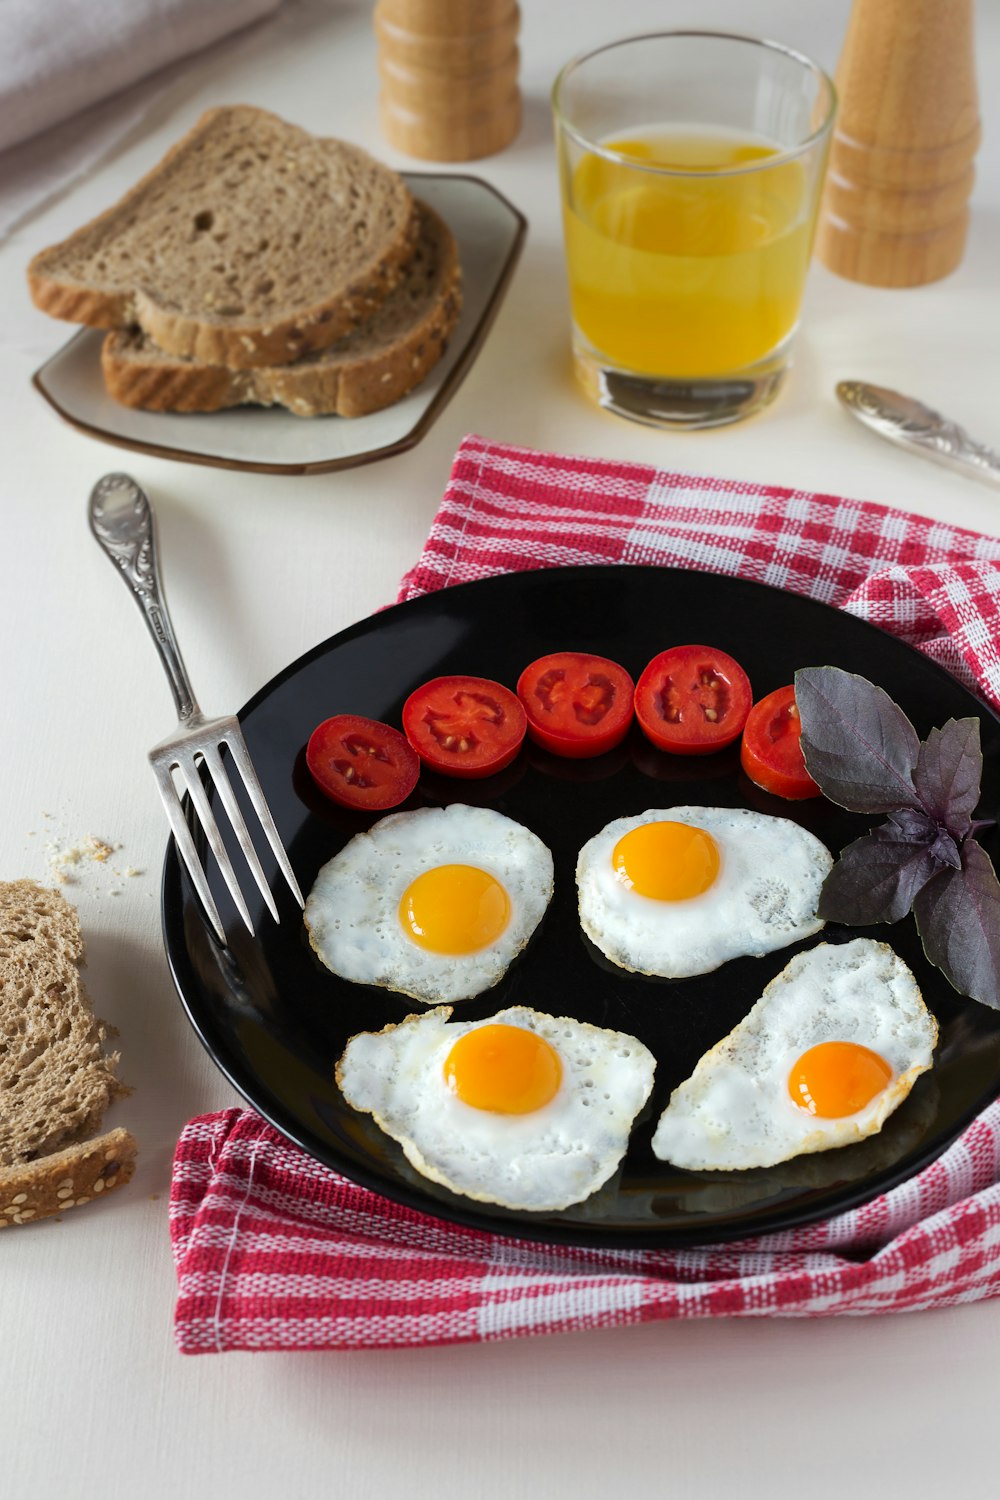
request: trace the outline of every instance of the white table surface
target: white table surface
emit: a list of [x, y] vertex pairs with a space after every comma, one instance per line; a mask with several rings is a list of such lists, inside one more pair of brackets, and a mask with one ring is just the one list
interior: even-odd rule
[[[379, 136], [370, 5], [306, 0], [276, 38], [194, 66], [124, 149], [0, 248], [2, 468], [0, 590], [4, 699], [0, 788], [0, 877], [50, 878], [45, 842], [71, 844], [92, 833], [122, 846], [110, 864], [143, 872], [120, 880], [92, 863], [66, 891], [80, 909], [89, 950], [88, 982], [101, 1013], [121, 1029], [122, 1073], [136, 1091], [108, 1117], [133, 1129], [142, 1150], [134, 1184], [98, 1207], [7, 1232], [0, 1240], [0, 1493], [13, 1497], [256, 1496], [574, 1497], [645, 1492], [755, 1500], [791, 1486], [814, 1500], [875, 1495], [884, 1483], [909, 1497], [949, 1493], [957, 1470], [970, 1493], [984, 1493], [995, 1472], [998, 1302], [907, 1316], [819, 1321], [712, 1321], [409, 1353], [179, 1357], [171, 1335], [174, 1276], [167, 1235], [168, 1163], [185, 1119], [236, 1099], [189, 1029], [171, 986], [159, 933], [158, 886], [165, 827], [144, 751], [172, 722], [170, 699], [136, 612], [85, 529], [85, 500], [98, 475], [126, 464], [155, 500], [168, 596], [200, 699], [209, 708], [234, 708], [304, 649], [388, 601], [422, 544], [462, 434], [473, 430], [496, 439], [877, 499], [995, 534], [997, 494], [880, 444], [840, 414], [832, 393], [836, 379], [856, 375], [914, 392], [995, 443], [1000, 256], [1000, 120], [993, 82], [982, 90], [983, 135], [970, 241], [962, 268], [940, 284], [906, 292], [865, 289], [813, 268], [794, 378], [777, 405], [755, 422], [710, 434], [665, 436], [591, 409], [572, 382], [547, 87], [566, 55], [620, 35], [674, 24], [745, 30], [781, 39], [835, 65], [848, 0], [634, 0], [616, 9], [592, 0], [526, 0], [523, 33], [524, 132], [511, 148], [473, 167], [524, 210], [531, 225], [523, 260], [495, 329], [460, 392], [417, 450], [341, 475], [286, 479], [216, 471], [119, 453], [63, 426], [28, 384], [31, 372], [70, 332], [30, 307], [22, 273], [29, 256], [109, 204], [210, 104], [242, 100], [271, 108], [319, 133], [348, 136], [404, 167]], [[1000, 77], [1000, 5], [986, 0], [978, 14], [980, 79]]]

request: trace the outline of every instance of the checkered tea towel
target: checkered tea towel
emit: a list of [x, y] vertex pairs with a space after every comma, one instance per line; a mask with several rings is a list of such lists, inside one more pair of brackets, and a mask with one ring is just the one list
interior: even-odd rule
[[[179, 1282], [175, 1324], [178, 1345], [186, 1353], [247, 1349], [342, 1349], [480, 1341], [679, 1317], [862, 1314], [915, 1310], [977, 1300], [1000, 1293], [1000, 1104], [994, 1104], [930, 1167], [882, 1197], [824, 1222], [723, 1246], [673, 1250], [623, 1250], [544, 1246], [451, 1224], [387, 1201], [311, 1160], [251, 1111], [234, 1109], [192, 1120], [176, 1148], [171, 1199], [171, 1229]], [[1000, 541], [869, 502], [663, 472], [649, 467], [545, 454], [469, 437], [463, 442], [421, 559], [403, 581], [401, 600], [460, 582], [520, 569], [598, 562], [661, 564], [722, 572], [782, 587], [849, 610], [917, 645], [1000, 708]]]

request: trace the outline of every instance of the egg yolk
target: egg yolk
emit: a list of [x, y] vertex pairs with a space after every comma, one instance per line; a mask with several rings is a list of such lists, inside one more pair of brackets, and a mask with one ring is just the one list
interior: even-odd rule
[[894, 1071], [880, 1055], [861, 1045], [843, 1041], [829, 1041], [811, 1048], [798, 1059], [789, 1074], [788, 1087], [793, 1101], [810, 1114], [826, 1118], [839, 1118], [851, 1115], [867, 1106], [891, 1081]]
[[493, 875], [475, 866], [452, 864], [432, 868], [422, 873], [408, 886], [400, 902], [399, 919], [407, 935], [421, 947], [436, 953], [456, 956], [475, 952], [495, 941], [509, 924], [511, 906], [507, 891]]
[[532, 1031], [503, 1023], [492, 1023], [466, 1032], [452, 1047], [444, 1064], [444, 1074], [447, 1085], [462, 1102], [476, 1109], [505, 1114], [524, 1114], [538, 1110], [554, 1097], [560, 1086], [563, 1069], [558, 1054], [548, 1042]]
[[702, 829], [678, 822], [664, 821], [642, 824], [625, 834], [614, 847], [612, 862], [617, 878], [640, 895], [660, 901], [680, 901], [700, 895], [711, 886], [717, 877], [720, 865], [720, 851], [714, 839]]

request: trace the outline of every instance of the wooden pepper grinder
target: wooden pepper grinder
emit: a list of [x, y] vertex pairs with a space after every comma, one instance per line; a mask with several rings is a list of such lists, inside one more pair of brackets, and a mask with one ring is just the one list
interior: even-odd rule
[[516, 45], [520, 16], [516, 0], [379, 0], [374, 13], [381, 83], [382, 130], [391, 144], [408, 155], [440, 161], [461, 161], [492, 154], [507, 145], [520, 129], [519, 51]]
[[923, 284], [944, 277], [961, 262], [969, 219], [968, 200], [974, 180], [973, 161], [980, 137], [974, 64], [972, 0], [855, 0], [836, 77], [841, 98], [818, 228], [817, 255], [834, 272], [864, 284], [897, 287]]

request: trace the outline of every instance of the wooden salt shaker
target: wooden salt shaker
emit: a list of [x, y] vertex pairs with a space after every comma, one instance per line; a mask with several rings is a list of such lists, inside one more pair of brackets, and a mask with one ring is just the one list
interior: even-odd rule
[[381, 85], [381, 115], [383, 132], [394, 147], [412, 156], [441, 161], [468, 160], [498, 152], [514, 138], [521, 125], [521, 99], [518, 81], [519, 55], [516, 43], [520, 18], [516, 0], [378, 0], [375, 15]]
[[830, 269], [843, 276], [869, 285], [899, 287], [923, 284], [944, 277], [962, 261], [969, 217], [968, 202], [974, 179], [973, 161], [980, 137], [974, 64], [972, 0], [855, 0], [836, 77], [841, 98], [817, 234], [817, 255]]

